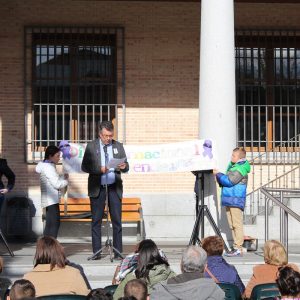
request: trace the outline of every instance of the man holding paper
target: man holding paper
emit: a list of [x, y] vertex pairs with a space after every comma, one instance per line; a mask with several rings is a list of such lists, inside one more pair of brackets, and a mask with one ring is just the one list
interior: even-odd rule
[[[106, 193], [106, 184], [107, 186], [109, 207], [113, 228], [113, 246], [122, 254], [122, 229], [121, 218], [123, 185], [122, 184], [121, 173], [129, 171], [129, 165], [127, 161], [126, 154], [122, 144], [113, 139], [114, 131], [114, 127], [111, 121], [102, 121], [98, 127], [98, 138], [87, 145], [84, 155], [81, 167], [82, 171], [89, 173], [88, 184], [88, 193], [90, 200], [92, 219], [91, 229], [92, 233], [92, 240], [93, 254], [101, 249], [101, 226], [105, 207]], [[94, 259], [100, 259], [100, 254], [94, 257]], [[115, 252], [115, 258], [118, 258], [118, 254]]]

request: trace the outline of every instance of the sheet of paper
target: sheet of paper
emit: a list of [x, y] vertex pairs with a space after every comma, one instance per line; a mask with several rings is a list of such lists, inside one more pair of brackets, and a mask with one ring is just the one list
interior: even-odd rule
[[120, 159], [114, 158], [112, 159], [108, 162], [107, 167], [108, 169], [113, 168], [117, 168], [118, 166], [119, 165], [125, 162], [126, 158], [125, 157]]

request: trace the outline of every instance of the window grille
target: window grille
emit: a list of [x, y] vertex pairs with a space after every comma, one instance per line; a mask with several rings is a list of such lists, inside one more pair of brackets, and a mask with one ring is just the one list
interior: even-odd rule
[[296, 138], [300, 131], [300, 31], [294, 30], [236, 30], [235, 43], [236, 41], [236, 81], [238, 136], [238, 145], [258, 151], [265, 151], [292, 141]]
[[27, 143], [26, 150], [26, 156], [29, 161], [40, 160], [45, 147], [51, 144], [57, 145], [60, 140], [68, 140], [72, 142], [84, 143], [96, 138], [97, 122], [104, 120], [112, 120], [116, 127], [115, 134], [119, 135], [118, 122], [121, 116], [123, 132], [122, 136], [124, 141], [125, 123], [125, 79], [124, 56], [124, 28], [118, 27], [26, 27], [24, 36], [25, 52], [25, 83], [26, 139]]

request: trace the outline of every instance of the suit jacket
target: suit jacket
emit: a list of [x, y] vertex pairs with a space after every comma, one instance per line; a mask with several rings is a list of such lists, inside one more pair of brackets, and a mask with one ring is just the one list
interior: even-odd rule
[[0, 159], [0, 189], [1, 189], [5, 188], [4, 184], [2, 181], [2, 176], [4, 175], [7, 179], [8, 180], [7, 185], [7, 189], [9, 190], [13, 189], [15, 182], [15, 175], [12, 170], [8, 167], [6, 159]]
[[[98, 197], [100, 192], [101, 184], [101, 159], [100, 142], [98, 138], [89, 143], [88, 144], [85, 151], [82, 163], [81, 168], [83, 172], [89, 173], [88, 184], [88, 193], [89, 197]], [[129, 166], [127, 159], [125, 161], [127, 165], [124, 170], [116, 169], [115, 172], [115, 180], [117, 193], [120, 199], [122, 198], [123, 188], [121, 176], [121, 172], [128, 172]], [[113, 158], [122, 158], [126, 157], [126, 154], [123, 145], [119, 142], [112, 140]]]

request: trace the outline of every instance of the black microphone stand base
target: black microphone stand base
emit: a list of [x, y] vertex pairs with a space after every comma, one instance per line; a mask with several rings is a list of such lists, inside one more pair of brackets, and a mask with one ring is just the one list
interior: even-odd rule
[[93, 256], [88, 257], [88, 260], [93, 260], [97, 257], [102, 254], [104, 254], [104, 250], [106, 249], [108, 250], [107, 253], [109, 255], [111, 263], [112, 261], [113, 263], [113, 259], [116, 254], [123, 259], [124, 259], [124, 257], [112, 244], [112, 240], [109, 238], [108, 238], [105, 243], [105, 244], [102, 248], [92, 255]]

